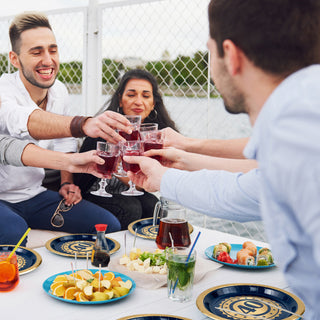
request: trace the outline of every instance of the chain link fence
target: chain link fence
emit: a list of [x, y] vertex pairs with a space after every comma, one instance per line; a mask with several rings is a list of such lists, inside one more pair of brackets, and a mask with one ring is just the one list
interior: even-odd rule
[[[208, 34], [207, 8], [209, 0], [120, 0], [107, 3], [98, 3], [96, 7], [97, 27], [96, 33], [100, 33], [99, 53], [96, 57], [101, 57], [101, 82], [96, 86], [94, 94], [100, 98], [97, 104], [92, 107], [96, 113], [114, 91], [122, 75], [128, 70], [134, 68], [142, 68], [148, 70], [156, 77], [167, 108], [182, 134], [192, 137], [226, 139], [250, 136], [251, 130], [247, 115], [231, 115], [226, 112], [221, 99], [210, 79], [208, 67], [208, 52], [206, 46]], [[84, 94], [88, 81], [85, 68], [88, 64], [86, 51], [88, 28], [90, 17], [90, 7], [46, 11], [56, 36], [60, 54], [60, 68], [59, 79], [67, 85], [71, 98], [71, 108], [73, 114], [88, 114], [88, 106], [85, 101]], [[201, 214], [189, 211], [188, 216], [191, 223], [260, 240], [266, 240], [261, 223], [237, 223], [206, 217]], [[8, 61], [9, 46], [8, 29], [13, 17], [2, 17], [0, 21], [0, 74], [14, 71]]]

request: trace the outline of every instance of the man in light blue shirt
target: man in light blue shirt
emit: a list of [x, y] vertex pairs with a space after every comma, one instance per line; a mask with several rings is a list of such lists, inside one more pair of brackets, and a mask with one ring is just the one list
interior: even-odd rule
[[[211, 70], [214, 82], [223, 97], [226, 109], [232, 113], [247, 112], [254, 127], [253, 135], [245, 151], [245, 156], [258, 160], [260, 173], [260, 192], [261, 214], [265, 222], [266, 231], [278, 264], [282, 269], [289, 285], [304, 302], [306, 306], [305, 319], [315, 320], [320, 318], [320, 207], [319, 203], [320, 183], [320, 133], [319, 129], [320, 117], [320, 1], [310, 0], [211, 0], [209, 7], [209, 21], [210, 37], [207, 44], [211, 57]], [[175, 197], [187, 203], [194, 194], [203, 193], [204, 189], [194, 184], [192, 193], [182, 195], [186, 180], [184, 172], [178, 173], [174, 170], [165, 168], [151, 159], [143, 157], [127, 157], [126, 161], [139, 163], [141, 170], [136, 176], [132, 173], [127, 174], [133, 182], [149, 190], [160, 189], [161, 193]], [[211, 202], [211, 197], [202, 197], [202, 201]], [[204, 180], [194, 178], [200, 186]], [[201, 172], [188, 175], [201, 175]]]

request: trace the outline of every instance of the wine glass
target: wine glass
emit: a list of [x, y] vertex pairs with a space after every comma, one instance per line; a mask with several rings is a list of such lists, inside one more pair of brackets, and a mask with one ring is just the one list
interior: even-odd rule
[[[141, 156], [143, 153], [143, 142], [141, 141], [127, 141], [123, 143], [122, 144], [122, 152], [121, 152], [123, 168], [126, 172], [131, 171], [135, 173], [139, 171], [140, 169], [139, 165], [138, 164], [134, 164], [128, 163], [123, 160], [123, 156]], [[142, 195], [145, 193], [144, 192], [137, 190], [134, 183], [130, 180], [129, 181], [129, 189], [120, 193], [123, 195], [130, 196], [135, 196]]]
[[158, 130], [158, 124], [156, 123], [142, 123], [140, 126], [140, 134], [141, 140], [145, 140], [145, 136], [149, 133], [147, 132]]
[[[139, 140], [140, 140], [140, 135], [139, 131], [140, 131], [141, 120], [141, 116], [139, 115], [125, 115], [126, 118], [130, 121], [132, 132], [133, 133], [129, 134], [124, 131], [119, 130], [118, 133], [124, 138], [128, 141]], [[118, 169], [116, 173], [114, 175], [118, 177], [126, 177], [127, 175], [125, 171], [123, 169], [122, 161], [120, 160], [118, 165]]]
[[[147, 131], [144, 137], [143, 146], [145, 152], [152, 149], [161, 149], [163, 148], [163, 144], [164, 136], [163, 131], [158, 130], [155, 130], [151, 131]], [[163, 157], [156, 155], [151, 157], [151, 158], [158, 160], [160, 163]]]
[[105, 163], [101, 165], [97, 165], [97, 171], [105, 176], [101, 179], [99, 183], [100, 188], [95, 191], [91, 191], [91, 194], [98, 196], [107, 197], [112, 197], [112, 195], [104, 190], [107, 185], [107, 178], [111, 178], [112, 173], [115, 172], [118, 161], [120, 154], [120, 146], [117, 144], [112, 144], [112, 143], [97, 141], [97, 152], [98, 156], [105, 160]]

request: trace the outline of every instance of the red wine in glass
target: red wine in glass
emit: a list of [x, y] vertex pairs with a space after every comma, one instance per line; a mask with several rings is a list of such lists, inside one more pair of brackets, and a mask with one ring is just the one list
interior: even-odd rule
[[[145, 141], [144, 144], [144, 151], [147, 151], [153, 149], [162, 149], [163, 147], [163, 143], [158, 142], [154, 141]], [[155, 156], [150, 157], [157, 160], [161, 163], [162, 157], [157, 155]]]
[[164, 249], [167, 247], [171, 247], [172, 245], [169, 233], [172, 235], [173, 241], [175, 247], [189, 247], [191, 242], [189, 232], [188, 224], [185, 219], [171, 218], [161, 218], [160, 221], [158, 232], [156, 239], [156, 243], [159, 249]]
[[[123, 168], [126, 172], [129, 171], [131, 171], [135, 173], [139, 171], [140, 170], [140, 166], [137, 164], [128, 163], [123, 160], [123, 158], [122, 157], [122, 162]], [[124, 154], [122, 155], [127, 156], [140, 156], [141, 154], [139, 150], [126, 150]]]
[[141, 140], [140, 134], [138, 130], [133, 130], [131, 134], [129, 134], [124, 131], [119, 131], [119, 134], [128, 141], [136, 141]]
[[111, 173], [115, 172], [118, 158], [118, 156], [112, 155], [107, 154], [109, 153], [102, 152], [98, 152], [98, 156], [102, 158], [105, 162], [105, 163], [101, 165], [97, 165], [98, 172], [104, 175], [110, 175]]

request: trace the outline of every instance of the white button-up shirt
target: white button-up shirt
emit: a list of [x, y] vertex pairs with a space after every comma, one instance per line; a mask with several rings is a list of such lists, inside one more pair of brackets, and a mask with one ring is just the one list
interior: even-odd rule
[[[0, 97], [1, 101], [0, 114], [0, 133], [9, 135], [17, 138], [35, 141], [29, 134], [27, 127], [27, 123], [30, 115], [38, 107], [31, 98], [28, 92], [20, 79], [19, 72], [12, 74], [4, 74], [0, 79]], [[0, 165], [0, 199], [14, 203], [27, 200], [46, 190], [41, 186], [45, 171], [41, 168], [21, 167], [8, 166]], [[66, 87], [60, 81], [56, 80], [54, 84], [48, 91], [48, 96], [46, 110], [53, 113], [64, 115], [69, 115], [68, 100], [68, 95]], [[63, 139], [41, 140], [36, 143], [42, 147], [63, 152], [77, 152], [77, 143], [75, 138], [64, 138]]]
[[277, 262], [282, 268], [290, 286], [303, 301], [306, 305], [306, 318], [314, 320], [320, 319], [320, 177], [320, 65], [315, 65], [296, 72], [284, 80], [274, 91], [266, 102], [255, 124], [252, 137], [245, 150], [245, 155], [249, 158], [258, 159], [261, 172], [261, 210], [268, 238]]

